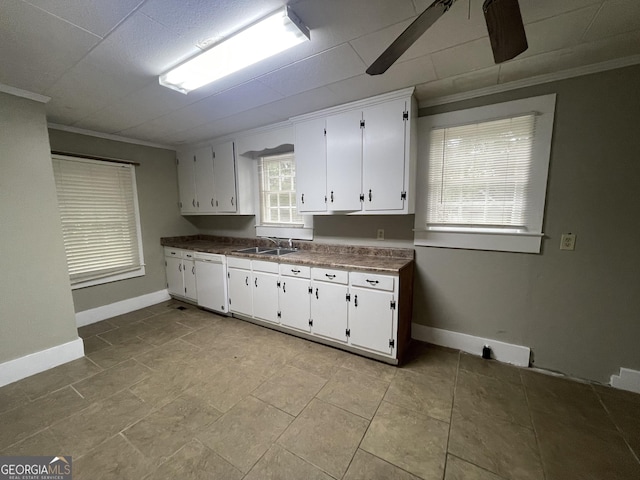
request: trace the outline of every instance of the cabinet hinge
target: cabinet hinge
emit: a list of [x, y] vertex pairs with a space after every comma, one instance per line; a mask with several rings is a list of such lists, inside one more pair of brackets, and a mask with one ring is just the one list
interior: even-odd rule
[[169, 286], [168, 281], [166, 285], [168, 289]]
[[327, 134], [327, 131], [325, 127], [324, 129], [324, 136], [328, 135]]
[[308, 322], [309, 326], [313, 326], [313, 320], [311, 319], [310, 318]]
[[391, 339], [389, 341], [389, 346], [390, 348], [394, 348], [395, 346], [395, 340]]
[[326, 204], [327, 202], [327, 197], [325, 194], [324, 201]]
[[362, 202], [364, 202], [365, 196], [364, 198], [364, 194], [360, 194], [359, 199]]
[[407, 196], [406, 191], [402, 191], [404, 192], [401, 192], [401, 200], [406, 200]]
[[229, 280], [230, 276], [230, 274], [228, 271], [227, 273], [227, 277]]
[[165, 267], [167, 267], [167, 262], [165, 259]]
[[309, 287], [308, 289], [308, 293], [311, 294], [312, 294], [313, 289], [311, 288], [313, 287]]
[[279, 310], [277, 313], [277, 318], [281, 318], [281, 313]]
[[214, 160], [216, 157], [216, 153], [217, 152], [213, 151], [213, 156]]
[[348, 303], [351, 299], [351, 296], [348, 292], [346, 295], [346, 300]]
[[350, 337], [350, 329], [346, 329], [346, 333], [345, 331], [347, 337]]
[[187, 288], [186, 287], [184, 289], [186, 295], [187, 292]]
[[179, 165], [179, 158], [176, 158], [176, 164]]
[[409, 116], [408, 111], [404, 111], [403, 114], [403, 119], [404, 121], [408, 120]]
[[231, 305], [231, 298], [229, 298], [228, 301], [229, 305]]
[[196, 162], [196, 155], [193, 156], [193, 161]]
[[365, 120], [361, 120], [360, 123], [360, 128], [365, 128]]
[[395, 310], [396, 308], [396, 302], [397, 301], [393, 300], [391, 301], [390, 302], [390, 309]]

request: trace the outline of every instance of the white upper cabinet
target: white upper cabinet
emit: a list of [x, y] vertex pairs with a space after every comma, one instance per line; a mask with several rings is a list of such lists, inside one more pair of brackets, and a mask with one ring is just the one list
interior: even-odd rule
[[308, 121], [297, 123], [295, 127], [296, 188], [297, 194], [297, 208], [300, 213], [312, 213], [323, 212], [327, 211], [326, 192], [327, 176], [325, 130], [326, 125], [324, 117]]
[[255, 209], [253, 203], [253, 167], [250, 159], [236, 160], [233, 141], [210, 145], [193, 150], [179, 153], [177, 157], [179, 190], [180, 194], [180, 206], [182, 214], [253, 214]]
[[[412, 88], [298, 117], [292, 118], [296, 131], [295, 146], [298, 190], [301, 195], [304, 189], [304, 205], [300, 196], [298, 205], [301, 212], [318, 214], [327, 213], [368, 214], [406, 214], [414, 212], [413, 186], [415, 182], [416, 146], [415, 129], [416, 104]], [[323, 121], [326, 130], [322, 131], [325, 141], [318, 135]], [[316, 199], [326, 197], [326, 208]], [[309, 200], [308, 192], [313, 192], [313, 200]], [[324, 171], [326, 176], [319, 175]]]
[[327, 153], [326, 158], [327, 180], [327, 209], [333, 211], [352, 211], [361, 209], [362, 177], [362, 132], [363, 128], [361, 111], [355, 110], [326, 117], [327, 139]]

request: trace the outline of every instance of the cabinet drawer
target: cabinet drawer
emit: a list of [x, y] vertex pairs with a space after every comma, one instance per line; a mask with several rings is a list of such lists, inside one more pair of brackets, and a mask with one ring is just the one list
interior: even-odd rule
[[361, 272], [352, 272], [350, 275], [352, 286], [370, 288], [378, 290], [393, 291], [395, 283], [395, 277], [391, 276], [372, 274]]
[[234, 257], [232, 256], [228, 256], [227, 259], [227, 263], [228, 267], [235, 268], [237, 268], [249, 270], [251, 269], [251, 260], [243, 258]]
[[310, 277], [310, 272], [311, 268], [306, 266], [295, 265], [285, 264], [280, 264], [280, 275], [285, 276], [290, 276], [309, 279]]
[[274, 262], [260, 261], [253, 260], [251, 264], [253, 271], [269, 273], [273, 273], [277, 274], [279, 271], [279, 264]]
[[168, 257], [183, 258], [183, 250], [174, 248], [166, 247], [164, 249], [164, 255]]
[[183, 259], [194, 260], [194, 256], [195, 252], [191, 251], [183, 251], [182, 253], [182, 257]]
[[314, 280], [322, 281], [339, 284], [348, 284], [348, 271], [326, 269], [320, 268], [311, 268], [311, 278]]

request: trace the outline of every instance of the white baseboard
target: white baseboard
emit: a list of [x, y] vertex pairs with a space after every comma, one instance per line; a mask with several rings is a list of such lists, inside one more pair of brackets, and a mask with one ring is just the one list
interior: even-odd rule
[[530, 354], [530, 348], [523, 346], [511, 344], [491, 339], [473, 336], [461, 333], [430, 327], [414, 323], [412, 323], [412, 338], [418, 340], [441, 346], [457, 349], [462, 351], [480, 356], [485, 345], [491, 347], [493, 358], [499, 361], [519, 366], [529, 366]]
[[125, 314], [133, 311], [160, 303], [171, 299], [167, 289], [158, 291], [128, 299], [76, 313], [76, 321], [77, 327], [85, 326], [119, 315]]
[[612, 375], [610, 383], [612, 387], [638, 393], [640, 393], [640, 371], [624, 368], [620, 368], [620, 375]]
[[18, 358], [0, 364], [0, 387], [77, 359], [84, 356], [84, 347], [82, 339], [78, 338], [72, 341]]

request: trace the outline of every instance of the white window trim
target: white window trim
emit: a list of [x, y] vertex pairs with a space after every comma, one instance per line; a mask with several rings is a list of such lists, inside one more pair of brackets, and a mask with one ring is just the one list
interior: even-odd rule
[[[556, 94], [541, 96], [418, 118], [418, 144], [417, 197], [414, 236], [414, 245], [421, 246], [530, 253], [539, 253], [543, 235], [542, 228], [555, 109]], [[536, 139], [533, 152], [533, 161], [534, 169], [531, 173], [533, 188], [534, 218], [532, 224], [535, 228], [533, 232], [514, 232], [475, 228], [467, 232], [455, 227], [449, 228], [440, 226], [435, 229], [426, 229], [426, 201], [427, 193], [424, 187], [420, 188], [427, 176], [427, 159], [429, 148], [430, 131], [434, 128], [448, 127], [519, 115], [536, 111]]]
[[313, 240], [314, 236], [313, 216], [309, 215], [301, 215], [304, 223], [302, 226], [294, 226], [266, 224], [262, 224], [260, 200], [260, 179], [258, 170], [259, 166], [259, 158], [257, 158], [254, 167], [254, 184], [256, 189], [255, 202], [256, 237], [267, 237], [284, 239], [305, 240]]
[[[139, 268], [132, 269], [131, 271], [119, 273], [80, 282], [71, 283], [71, 289], [74, 290], [133, 278], [140, 277], [145, 275], [145, 264], [143, 252], [143, 245], [140, 218], [136, 176], [135, 167], [132, 167], [132, 173], [134, 208], [138, 243], [139, 256], [141, 264]], [[56, 158], [70, 160], [78, 160], [78, 157], [70, 157], [65, 155], [53, 154], [51, 158]], [[82, 159], [88, 161], [96, 161], [89, 159]]]

